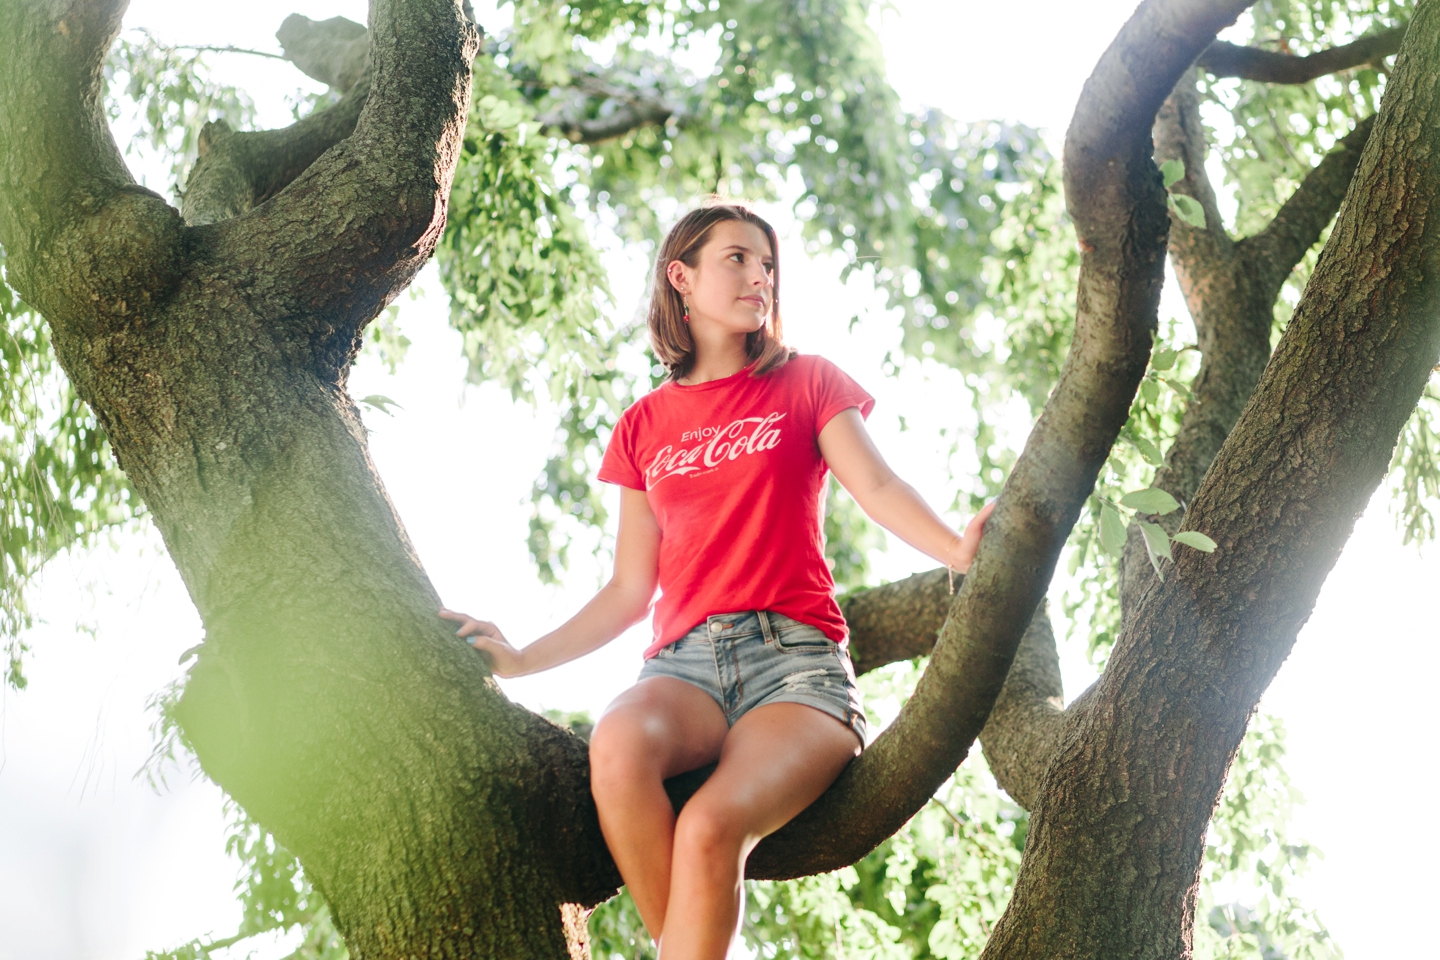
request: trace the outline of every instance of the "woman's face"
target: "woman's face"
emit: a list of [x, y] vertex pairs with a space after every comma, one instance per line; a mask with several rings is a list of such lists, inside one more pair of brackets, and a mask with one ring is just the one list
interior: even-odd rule
[[766, 233], [755, 225], [744, 221], [722, 221], [713, 227], [706, 243], [700, 250], [696, 266], [692, 268], [677, 260], [670, 263], [666, 270], [671, 282], [688, 302], [692, 325], [716, 325], [728, 332], [747, 334], [762, 328], [770, 316], [773, 305], [773, 279], [774, 259]]

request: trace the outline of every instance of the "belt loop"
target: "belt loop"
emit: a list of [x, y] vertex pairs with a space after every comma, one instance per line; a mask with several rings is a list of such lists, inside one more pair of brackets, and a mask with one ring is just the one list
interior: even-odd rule
[[771, 623], [766, 610], [756, 610], [757, 619], [762, 629], [762, 634], [767, 645], [771, 643], [774, 638]]

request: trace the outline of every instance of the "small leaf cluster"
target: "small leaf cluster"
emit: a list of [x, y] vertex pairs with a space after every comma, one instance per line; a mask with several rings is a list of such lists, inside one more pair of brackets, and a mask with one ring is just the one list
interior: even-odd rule
[[1213, 540], [1201, 531], [1181, 531], [1173, 535], [1152, 517], [1173, 515], [1181, 506], [1168, 491], [1153, 487], [1156, 470], [1163, 462], [1163, 453], [1177, 433], [1190, 392], [1188, 384], [1199, 369], [1197, 351], [1174, 340], [1187, 325], [1171, 319], [1160, 336], [1118, 441], [1101, 471], [1095, 490], [1070, 537], [1068, 564], [1071, 580], [1061, 604], [1066, 618], [1088, 630], [1091, 658], [1102, 662], [1119, 631], [1118, 570], [1130, 523], [1135, 522], [1155, 573], [1163, 579], [1163, 560], [1173, 559], [1171, 545], [1175, 541], [1208, 553], [1216, 547]]
[[1101, 545], [1115, 558], [1121, 558], [1126, 541], [1126, 523], [1120, 511], [1127, 508], [1132, 512], [1133, 521], [1140, 530], [1149, 559], [1158, 578], [1163, 581], [1164, 577], [1160, 559], [1173, 560], [1170, 543], [1179, 543], [1209, 553], [1216, 549], [1216, 543], [1203, 533], [1191, 530], [1181, 531], [1171, 535], [1158, 524], [1140, 518], [1144, 515], [1163, 516], [1178, 510], [1180, 505], [1171, 494], [1159, 488], [1151, 487], [1124, 494], [1116, 503], [1102, 497], [1099, 530]]
[[1206, 225], [1205, 213], [1201, 204], [1194, 198], [1186, 194], [1171, 192], [1171, 188], [1185, 176], [1185, 169], [1183, 161], [1176, 159], [1171, 159], [1160, 165], [1163, 184], [1167, 191], [1167, 201], [1169, 209], [1182, 221], [1195, 228], [1203, 229]]

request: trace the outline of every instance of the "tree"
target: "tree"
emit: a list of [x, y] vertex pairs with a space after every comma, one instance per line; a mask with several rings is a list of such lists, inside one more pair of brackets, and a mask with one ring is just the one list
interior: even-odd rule
[[[905, 240], [911, 271], [890, 278], [917, 338], [967, 364], [963, 318], [982, 293], [978, 264], [999, 225], [953, 131], [915, 125], [918, 160], [883, 149], [897, 112], [880, 83], [829, 87], [800, 146], [752, 139], [782, 133], [789, 104], [814, 101], [819, 84], [778, 93], [776, 64], [736, 28], [750, 6], [708, 10], [669, 25], [727, 30], [727, 72], [689, 99], [675, 97], [654, 64], [621, 60], [609, 74], [511, 48], [502, 78], [481, 58], [474, 117], [469, 87], [479, 34], [453, 2], [374, 3], [369, 30], [288, 20], [288, 57], [346, 92], [285, 130], [241, 134], [218, 122], [204, 128], [179, 211], [132, 182], [104, 123], [102, 66], [124, 6], [110, 1], [44, 7], [5, 0], [0, 9], [0, 232], [9, 283], [45, 318], [48, 343], [161, 532], [207, 627], [174, 717], [209, 775], [304, 863], [356, 957], [449, 954], [549, 956], [582, 950], [584, 909], [610, 896], [617, 882], [589, 805], [583, 742], [509, 702], [432, 616], [438, 603], [370, 465], [344, 377], [367, 327], [438, 248], [443, 268], [489, 299], [457, 300], [457, 313], [515, 322], [474, 338], [476, 368], [494, 375], [603, 356], [606, 336], [554, 262], [515, 269], [505, 258], [537, 257], [474, 216], [443, 232], [457, 198], [567, 228], [562, 206], [523, 188], [453, 190], [462, 154], [518, 169], [531, 161], [515, 110], [579, 141], [624, 135], [630, 145], [596, 146], [591, 187], [660, 170], [744, 177], [787, 148], [801, 168], [820, 172], [843, 137], [859, 138], [871, 168], [832, 167], [809, 183], [816, 241], [876, 250]], [[1422, 2], [1411, 15], [1378, 112], [1312, 169], [1294, 157], [1299, 186], [1266, 224], [1238, 242], [1226, 234], [1206, 180], [1192, 62], [1207, 74], [1290, 80], [1367, 63], [1396, 50], [1401, 28], [1306, 58], [1211, 44], [1248, 3], [1151, 0], [1141, 6], [1094, 71], [1067, 137], [1063, 188], [1079, 249], [1073, 333], [1032, 338], [1031, 358], [1070, 350], [1051, 387], [1044, 369], [1019, 385], [1049, 399], [1006, 484], [979, 560], [953, 600], [936, 573], [858, 594], [846, 601], [858, 662], [865, 668], [931, 651], [928, 667], [898, 720], [818, 803], [755, 851], [751, 875], [788, 878], [851, 864], [896, 831], [948, 778], [978, 736], [1002, 786], [1033, 815], [1014, 897], [986, 947], [996, 956], [1167, 956], [1187, 953], [1206, 826], [1256, 701], [1293, 642], [1357, 515], [1380, 480], [1440, 352], [1429, 304], [1436, 9]], [[1119, 628], [1103, 679], [1063, 711], [1046, 618], [1034, 615], [1064, 543], [1088, 501], [1095, 524], [1080, 533], [1119, 553]], [[1153, 487], [1121, 497], [1091, 494], [1128, 476], [1117, 438], [1160, 460], [1141, 428], [1173, 357], [1151, 352], [1167, 250], [1194, 314], [1202, 363]], [[812, 49], [813, 79], [854, 50], [823, 31], [848, 21], [797, 5], [774, 43]], [[555, 378], [574, 403], [570, 437], [595, 438], [609, 381], [603, 365]], [[1339, 216], [1273, 356], [1269, 340], [1277, 296], [1338, 209]], [[650, 24], [643, 4], [565, 7], [565, 30], [598, 34]], [[925, 204], [874, 202], [876, 188], [911, 178], [928, 187]], [[752, 135], [745, 155], [703, 122], [730, 109], [745, 122], [711, 128]], [[526, 5], [532, 51], [558, 20]], [[582, 269], [584, 252], [552, 242], [546, 253]], [[556, 469], [546, 490], [559, 503], [575, 483]], [[65, 421], [100, 450], [76, 403]], [[637, 144], [671, 163], [625, 163]], [[108, 480], [98, 453], [89, 458], [91, 490]], [[552, 307], [525, 317], [513, 305], [538, 301]], [[522, 333], [549, 332], [538, 356]], [[105, 517], [63, 527], [80, 537]], [[1138, 513], [1126, 534], [1117, 505]], [[27, 540], [10, 557], [45, 553]], [[675, 782], [678, 803], [698, 779]]]

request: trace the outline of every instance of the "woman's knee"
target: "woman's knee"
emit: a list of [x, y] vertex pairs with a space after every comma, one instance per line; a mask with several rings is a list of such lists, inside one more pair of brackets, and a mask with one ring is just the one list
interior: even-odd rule
[[638, 710], [619, 710], [607, 713], [595, 726], [590, 740], [589, 751], [592, 783], [605, 787], [612, 785], [622, 786], [648, 776], [658, 777], [663, 760], [661, 744], [655, 734], [654, 724]]
[[686, 855], [708, 860], [721, 859], [747, 852], [759, 838], [752, 836], [746, 809], [722, 797], [709, 797], [699, 794], [683, 807], [676, 824], [675, 842], [677, 856]]

